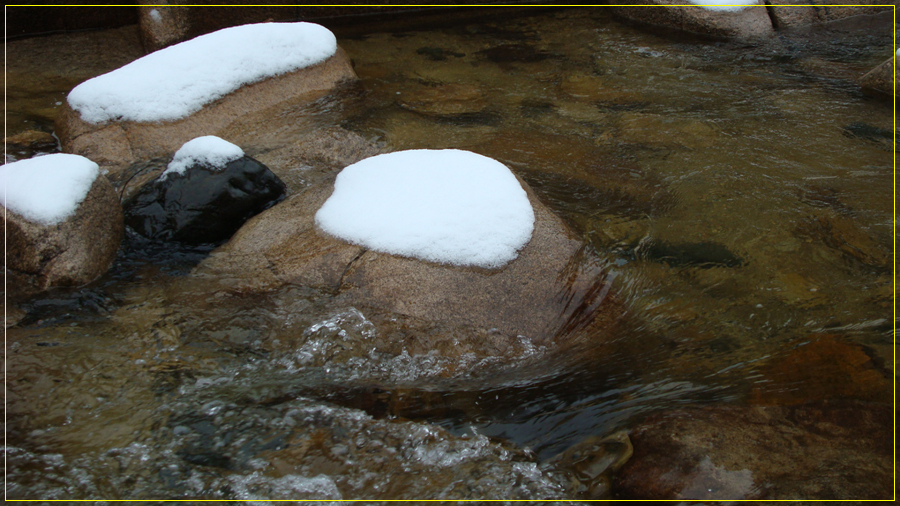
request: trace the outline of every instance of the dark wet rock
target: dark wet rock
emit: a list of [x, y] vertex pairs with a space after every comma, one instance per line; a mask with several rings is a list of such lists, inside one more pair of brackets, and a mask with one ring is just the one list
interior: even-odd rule
[[745, 261], [720, 243], [710, 242], [684, 243], [672, 243], [665, 241], [651, 240], [639, 248], [638, 256], [648, 260], [665, 263], [673, 267], [689, 266], [702, 268], [723, 267], [739, 267], [745, 265]]
[[252, 158], [245, 156], [227, 163], [222, 169], [196, 165], [188, 167], [183, 174], [171, 173], [144, 186], [124, 204], [126, 224], [144, 237], [157, 240], [171, 240], [189, 244], [218, 243], [226, 240], [250, 218], [270, 207], [283, 198], [285, 193], [285, 184], [265, 166]]
[[653, 415], [630, 432], [635, 454], [619, 473], [613, 487], [615, 497], [622, 499], [681, 500], [799, 499], [812, 500], [833, 500], [890, 499], [893, 493], [892, 409], [890, 404], [875, 404], [851, 401], [834, 401], [788, 407], [761, 407], [723, 406], [703, 408], [689, 408]]
[[[418, 321], [462, 326], [491, 331], [499, 341], [514, 342], [522, 335], [538, 344], [546, 343], [592, 321], [596, 316], [610, 324], [619, 314], [610, 301], [602, 270], [580, 240], [528, 190], [529, 198], [536, 214], [535, 230], [530, 241], [513, 261], [496, 271], [436, 264], [370, 251], [326, 235], [314, 226], [313, 216], [332, 192], [331, 183], [312, 187], [251, 220], [226, 245], [215, 251], [194, 273], [234, 278], [253, 290], [267, 290], [291, 283], [339, 290], [336, 301], [340, 304], [406, 316]], [[442, 335], [420, 335], [435, 349], [444, 347]], [[454, 354], [452, 345], [445, 350]]]
[[[712, 11], [696, 6], [685, 6], [681, 0], [635, 0], [627, 6], [611, 6], [611, 11], [617, 16], [638, 24], [697, 34], [717, 38], [756, 38], [773, 34], [773, 27], [765, 6], [760, 1], [758, 6], [749, 7], [743, 10], [735, 12]], [[756, 2], [746, 2], [751, 4]]]
[[422, 55], [432, 61], [446, 61], [450, 57], [464, 57], [465, 53], [459, 53], [446, 49], [434, 47], [422, 47], [416, 50], [416, 54]]
[[73, 215], [61, 222], [53, 225], [44, 225], [29, 221], [8, 209], [5, 223], [6, 245], [6, 266], [9, 279], [7, 295], [11, 301], [26, 298], [55, 286], [81, 286], [94, 280], [106, 272], [115, 258], [124, 235], [123, 213], [114, 189], [105, 177], [98, 176]]
[[96, 162], [113, 176], [140, 160], [148, 160], [174, 153], [187, 141], [205, 135], [215, 135], [242, 143], [244, 139], [228, 133], [236, 129], [250, 133], [258, 139], [277, 132], [278, 128], [283, 128], [291, 112], [323, 96], [343, 83], [357, 79], [349, 58], [340, 47], [335, 54], [321, 63], [292, 72], [247, 85], [203, 107], [200, 111], [180, 120], [164, 122], [113, 121], [97, 124], [86, 122], [65, 102], [56, 119], [56, 131], [64, 152], [80, 154]]
[[531, 63], [545, 60], [554, 56], [551, 52], [538, 49], [534, 46], [522, 43], [515, 43], [511, 44], [505, 44], [484, 50], [477, 53], [493, 63]]
[[894, 83], [898, 76], [895, 72], [894, 67], [894, 57], [892, 57], [860, 78], [860, 86], [867, 91], [873, 91], [880, 94], [893, 95], [895, 92], [894, 87]]
[[627, 432], [621, 431], [604, 437], [589, 437], [574, 445], [561, 454], [551, 458], [548, 462], [567, 472], [572, 480], [572, 487], [579, 498], [594, 500], [611, 498], [611, 480], [615, 472], [619, 470], [633, 456], [633, 448]]
[[761, 378], [751, 391], [751, 402], [764, 405], [787, 405], [798, 404], [817, 399], [855, 399], [879, 402], [890, 402], [892, 395], [890, 372], [877, 364], [870, 350], [849, 342], [840, 336], [829, 334], [813, 334], [783, 356], [769, 360], [757, 368]]

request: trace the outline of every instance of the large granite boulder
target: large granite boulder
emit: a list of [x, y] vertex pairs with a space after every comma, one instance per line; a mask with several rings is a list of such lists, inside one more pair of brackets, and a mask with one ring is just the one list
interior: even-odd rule
[[712, 10], [700, 5], [690, 6], [681, 0], [633, 0], [628, 5], [610, 7], [615, 15], [640, 25], [645, 25], [717, 38], [755, 38], [770, 35], [774, 30], [765, 5], [761, 1], [739, 2], [741, 4], [760, 4], [739, 10]]
[[292, 283], [337, 291], [336, 303], [401, 315], [420, 321], [488, 330], [504, 339], [514, 341], [523, 335], [537, 344], [546, 344], [597, 321], [601, 302], [607, 309], [613, 306], [603, 270], [578, 237], [556, 216], [540, 202], [526, 184], [522, 183], [534, 211], [535, 221], [531, 239], [513, 260], [501, 268], [490, 269], [439, 264], [372, 251], [327, 235], [316, 226], [314, 216], [334, 190], [330, 180], [311, 186], [250, 220], [224, 245], [212, 253], [195, 271], [195, 275], [229, 279], [228, 285], [238, 291], [265, 291]]
[[[228, 132], [248, 115], [266, 111], [269, 122], [256, 125], [255, 137], [264, 137], [267, 128], [273, 129], [271, 119], [320, 97], [342, 83], [356, 79], [350, 60], [344, 51], [335, 44], [331, 56], [315, 63], [285, 72], [275, 71], [255, 77], [229, 92], [218, 95], [211, 92], [187, 105], [182, 116], [175, 114], [152, 115], [153, 110], [169, 109], [170, 103], [185, 101], [177, 91], [157, 98], [155, 103], [148, 103], [144, 109], [148, 114], [126, 114], [113, 111], [113, 104], [94, 107], [95, 113], [85, 113], [84, 101], [103, 100], [105, 88], [119, 90], [128, 86], [108, 79], [100, 91], [94, 90], [90, 99], [75, 100], [73, 96], [85, 82], [70, 93], [57, 118], [56, 129], [63, 151], [83, 155], [95, 161], [113, 177], [136, 162], [169, 155], [190, 139], [206, 135], [229, 137]], [[147, 81], [156, 78], [152, 72], [135, 73], [132, 66], [139, 63], [143, 66], [152, 57], [150, 69], [167, 68], [166, 59], [173, 52], [173, 58], [179, 58], [179, 51], [207, 42], [203, 37], [230, 35], [230, 31], [247, 27], [235, 27], [199, 37], [155, 52], [98, 79], [128, 70], [128, 79], [142, 80], [141, 75], [146, 74]], [[239, 62], [231, 65], [221, 61], [222, 68], [239, 68], [245, 64]], [[264, 23], [268, 27], [274, 28], [293, 23]], [[214, 54], [208, 57], [220, 63], [222, 55]], [[197, 80], [216, 81], [209, 76], [200, 75]], [[124, 97], [119, 103], [141, 101]], [[183, 87], [189, 89], [194, 86], [188, 79]], [[230, 82], [235, 78], [227, 74], [223, 79]], [[283, 51], [289, 56], [293, 49], [289, 47]], [[264, 65], [260, 73], [270, 68]], [[326, 37], [334, 38], [327, 32]]]
[[[117, 195], [108, 180], [100, 175], [96, 165], [85, 159], [73, 155], [58, 154], [39, 157], [42, 166], [32, 167], [35, 158], [8, 165], [8, 177], [12, 180], [16, 164], [25, 164], [35, 178], [30, 187], [51, 184], [40, 177], [46, 167], [65, 171], [70, 163], [86, 163], [88, 168], [84, 173], [85, 178], [65, 184], [84, 185], [77, 195], [66, 195], [73, 198], [71, 211], [50, 215], [40, 212], [40, 206], [15, 205], [16, 190], [11, 181], [8, 189], [5, 227], [6, 241], [6, 269], [10, 280], [7, 296], [14, 301], [28, 297], [55, 286], [80, 286], [92, 281], [107, 271], [115, 257], [124, 234], [123, 215]], [[60, 198], [47, 193], [48, 198]]]

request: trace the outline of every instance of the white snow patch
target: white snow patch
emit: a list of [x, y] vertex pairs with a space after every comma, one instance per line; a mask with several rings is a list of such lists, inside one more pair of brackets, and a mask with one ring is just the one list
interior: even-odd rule
[[162, 21], [162, 17], [158, 10], [156, 9], [151, 9], [149, 12], [149, 16], [153, 21], [158, 23]]
[[245, 156], [243, 150], [236, 145], [215, 136], [202, 136], [187, 142], [174, 154], [173, 159], [168, 165], [166, 170], [160, 175], [159, 180], [166, 179], [170, 173], [183, 174], [188, 167], [197, 164], [204, 165], [214, 169], [223, 169], [227, 163]]
[[74, 88], [68, 96], [68, 103], [86, 122], [97, 123], [112, 120], [123, 120], [141, 122], [172, 121], [188, 116], [209, 103], [245, 85], [322, 62], [334, 54], [338, 45], [332, 31], [317, 24], [299, 22], [295, 23], [266, 23], [238, 26], [217, 31], [154, 52], [114, 71], [89, 80]]
[[3, 197], [3, 204], [7, 209], [20, 215], [27, 220], [45, 225], [54, 225], [73, 215], [78, 207], [83, 201], [95, 180], [99, 175], [99, 166], [90, 160], [81, 156], [70, 154], [57, 153], [18, 161], [5, 165], [6, 188]]
[[320, 228], [331, 235], [376, 251], [440, 263], [497, 268], [516, 258], [520, 249], [530, 240], [534, 227], [534, 213], [526, 193], [510, 170], [498, 161], [472, 152], [448, 149], [444, 150], [409, 150], [374, 156], [346, 167], [336, 178], [334, 192], [316, 214], [315, 221]]
[[753, 0], [688, 0], [690, 3], [701, 6], [705, 9], [713, 11], [728, 12], [735, 12], [740, 11], [757, 3]]

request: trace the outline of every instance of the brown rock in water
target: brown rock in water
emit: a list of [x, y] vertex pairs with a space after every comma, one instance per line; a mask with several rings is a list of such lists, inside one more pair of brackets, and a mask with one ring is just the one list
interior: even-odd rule
[[29, 130], [6, 138], [6, 144], [31, 149], [39, 149], [51, 147], [55, 147], [57, 142], [53, 135], [46, 132], [34, 130]]
[[867, 91], [873, 91], [877, 93], [891, 95], [896, 93], [900, 93], [900, 89], [895, 91], [894, 86], [895, 79], [900, 79], [900, 66], [895, 75], [894, 62], [893, 56], [883, 63], [867, 73], [860, 78], [859, 83], [862, 88]]
[[799, 404], [815, 399], [855, 399], [889, 403], [892, 396], [892, 386], [888, 374], [877, 367], [872, 357], [868, 355], [862, 346], [846, 342], [838, 336], [827, 334], [809, 336], [809, 342], [799, 346], [784, 357], [769, 360], [758, 369], [763, 379], [757, 382], [750, 394], [751, 402], [764, 405], [784, 405]]
[[334, 55], [321, 63], [245, 86], [203, 107], [200, 111], [180, 120], [165, 122], [143, 122], [121, 121], [96, 124], [86, 122], [66, 103], [62, 107], [56, 121], [56, 130], [64, 152], [86, 156], [110, 172], [112, 177], [137, 161], [172, 155], [187, 141], [204, 135], [229, 136], [225, 133], [249, 114], [272, 109], [272, 115], [267, 123], [258, 125], [257, 137], [264, 136], [266, 126], [277, 113], [277, 107], [285, 102], [295, 106], [298, 100], [313, 101], [343, 82], [357, 79], [349, 58], [339, 47]]
[[180, 42], [185, 40], [189, 28], [188, 9], [184, 7], [172, 6], [156, 6], [152, 7], [138, 7], [138, 23], [141, 41], [145, 51], [149, 53]]
[[98, 176], [82, 202], [71, 217], [57, 224], [47, 226], [29, 221], [8, 209], [5, 223], [7, 273], [10, 278], [7, 296], [13, 300], [20, 300], [55, 286], [79, 286], [90, 282], [106, 272], [114, 259], [124, 235], [123, 212], [115, 192], [106, 177]]
[[651, 416], [630, 433], [634, 454], [619, 473], [613, 487], [615, 497], [621, 499], [673, 500], [739, 500], [746, 499], [865, 500], [890, 499], [893, 492], [892, 408], [890, 404], [875, 404], [850, 401], [836, 401], [789, 407], [760, 407], [726, 406], [683, 409]]
[[[701, 6], [685, 6], [683, 0], [633, 0], [626, 6], [615, 6], [609, 7], [616, 16], [641, 24], [718, 38], [752, 38], [766, 36], [774, 32], [765, 5], [753, 6], [736, 12], [716, 11], [701, 8]], [[750, 4], [758, 2], [751, 1], [742, 3]]]
[[195, 274], [234, 278], [234, 285], [252, 290], [265, 290], [291, 283], [328, 288], [338, 291], [338, 303], [390, 312], [429, 322], [497, 330], [511, 340], [522, 334], [536, 343], [544, 343], [588, 325], [609, 291], [601, 269], [576, 236], [525, 187], [535, 212], [535, 228], [531, 241], [519, 252], [519, 257], [500, 269], [491, 270], [436, 264], [367, 250], [327, 235], [314, 226], [314, 215], [332, 192], [332, 184], [328, 182], [311, 187], [252, 219], [196, 269]]

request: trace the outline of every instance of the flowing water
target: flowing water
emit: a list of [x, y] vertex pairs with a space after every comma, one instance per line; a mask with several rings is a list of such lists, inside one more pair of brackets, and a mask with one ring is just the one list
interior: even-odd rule
[[[596, 250], [628, 319], [611, 339], [569, 358], [522, 341], [512, 361], [499, 365], [488, 358], [451, 363], [438, 353], [378, 352], [348, 357], [339, 343], [403, 333], [398, 317], [337, 306], [330, 294], [295, 285], [262, 294], [230, 292], [221, 280], [195, 279], [189, 271], [208, 251], [158, 246], [129, 236], [111, 273], [82, 290], [58, 290], [22, 306], [28, 315], [6, 335], [9, 498], [49, 499], [444, 498], [456, 497], [564, 498], [572, 494], [548, 460], [584, 438], [633, 428], [650, 413], [698, 405], [785, 405], [839, 398], [891, 404], [893, 372], [893, 119], [890, 100], [863, 95], [852, 81], [893, 54], [890, 18], [879, 31], [844, 28], [788, 34], [753, 43], [704, 41], [655, 36], [614, 21], [604, 9], [568, 9], [515, 18], [400, 33], [374, 33], [338, 41], [354, 61], [360, 84], [320, 101], [311, 110], [320, 125], [347, 128], [387, 149], [464, 148], [501, 160], [531, 184], [541, 198]], [[15, 41], [7, 47], [7, 137], [26, 130], [52, 131], [52, 117], [71, 86], [141, 56], [134, 28]], [[32, 152], [9, 150], [15, 158]]]

